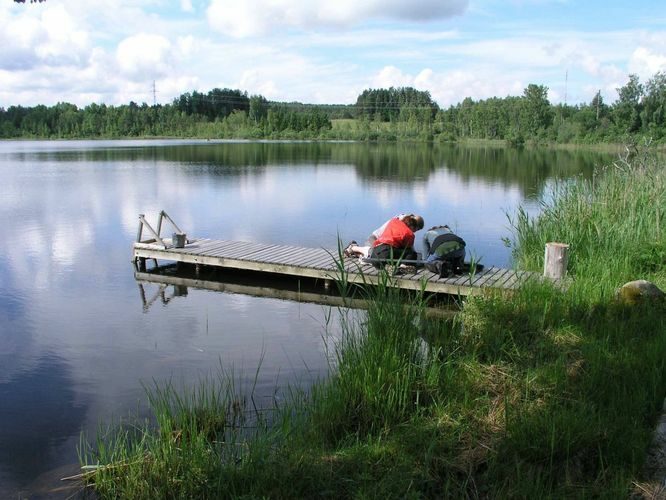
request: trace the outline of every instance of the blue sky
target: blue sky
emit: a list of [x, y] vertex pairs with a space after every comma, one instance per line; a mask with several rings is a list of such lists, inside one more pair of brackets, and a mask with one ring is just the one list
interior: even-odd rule
[[110, 104], [168, 102], [184, 92], [209, 90], [216, 87], [236, 88], [274, 100], [316, 103], [353, 103], [364, 89], [397, 86], [411, 86], [428, 91], [443, 108], [469, 97], [480, 99], [520, 94], [529, 83], [548, 86], [550, 102], [589, 103], [598, 90], [609, 104], [617, 98], [616, 89], [627, 82], [629, 74], [638, 74], [643, 83], [666, 68], [666, 9], [659, 1], [537, 0], [141, 0], [49, 0], [31, 5], [3, 0], [0, 9], [0, 107], [70, 102], [83, 106], [93, 102]]

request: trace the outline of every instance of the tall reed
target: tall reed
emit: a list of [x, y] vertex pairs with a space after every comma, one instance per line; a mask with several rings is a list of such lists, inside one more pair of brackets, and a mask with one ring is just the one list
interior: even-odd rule
[[545, 243], [553, 241], [570, 244], [569, 271], [575, 282], [574, 292], [592, 302], [607, 298], [615, 288], [627, 281], [638, 279], [662, 280], [666, 267], [666, 232], [663, 227], [666, 213], [666, 169], [663, 163], [646, 148], [633, 148], [611, 165], [597, 170], [591, 181], [580, 178], [571, 181], [558, 183], [553, 189], [548, 201], [544, 202], [539, 216], [533, 220], [522, 208], [511, 220], [514, 229], [516, 249], [513, 253], [519, 268], [542, 270]]
[[335, 353], [335, 373], [327, 382], [316, 387], [313, 393], [313, 421], [323, 434], [336, 438], [346, 433], [372, 433], [407, 420], [420, 402], [429, 397], [427, 384], [428, 374], [433, 368], [432, 359], [418, 335], [418, 321], [423, 313], [424, 302], [421, 295], [407, 302], [404, 293], [391, 285], [392, 278], [388, 272], [382, 272], [377, 286], [365, 293], [370, 306], [361, 321], [348, 322], [343, 325], [343, 334]]

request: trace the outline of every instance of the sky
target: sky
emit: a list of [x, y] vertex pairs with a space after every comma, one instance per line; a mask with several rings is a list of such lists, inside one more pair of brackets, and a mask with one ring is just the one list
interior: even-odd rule
[[232, 88], [278, 101], [330, 104], [353, 104], [364, 89], [410, 86], [428, 92], [444, 109], [469, 97], [475, 100], [520, 95], [530, 83], [547, 86], [550, 103], [588, 104], [599, 90], [605, 102], [612, 103], [630, 74], [637, 74], [643, 84], [660, 71], [666, 72], [666, 10], [662, 0], [271, 0], [48, 0], [42, 3], [16, 3], [11, 0], [0, 0], [0, 107], [69, 102], [82, 107], [89, 104], [168, 103], [185, 92], [207, 92], [214, 88]]

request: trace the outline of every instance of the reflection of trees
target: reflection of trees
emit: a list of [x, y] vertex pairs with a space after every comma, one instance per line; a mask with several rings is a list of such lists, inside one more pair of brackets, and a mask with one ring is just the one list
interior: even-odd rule
[[[527, 197], [540, 193], [548, 179], [569, 177], [580, 174], [590, 175], [595, 166], [609, 163], [613, 156], [590, 151], [492, 147], [407, 143], [264, 142], [204, 142], [189, 144], [166, 144], [111, 147], [29, 153], [33, 156], [45, 156], [52, 161], [86, 161], [115, 162], [119, 161], [170, 162], [196, 167], [185, 171], [191, 175], [239, 175], [248, 173], [247, 167], [265, 167], [271, 165], [316, 165], [321, 163], [353, 165], [361, 178], [371, 181], [378, 180], [405, 183], [427, 180], [433, 171], [444, 168], [466, 180], [476, 180], [518, 187]], [[256, 173], [264, 172], [262, 168], [251, 172]]]
[[439, 165], [439, 148], [430, 144], [401, 144], [397, 143], [385, 144], [351, 144], [349, 148], [335, 151], [337, 161], [353, 164], [361, 178], [371, 179], [388, 180], [396, 182], [410, 182], [427, 180], [431, 172]]
[[236, 166], [264, 166], [276, 163], [316, 163], [322, 159], [331, 159], [331, 149], [337, 145], [333, 143], [299, 142], [207, 142], [187, 144], [165, 144], [149, 145], [144, 144], [100, 147], [90, 141], [90, 149], [83, 145], [81, 149], [70, 150], [20, 153], [16, 156], [23, 160], [31, 158], [42, 160], [69, 162], [82, 161], [99, 162], [122, 161], [159, 161], [179, 163], [187, 165]]
[[578, 175], [590, 177], [595, 167], [607, 164], [612, 160], [612, 155], [586, 151], [521, 148], [463, 147], [454, 146], [447, 150], [444, 167], [466, 180], [480, 179], [489, 182], [517, 186], [526, 197], [536, 196], [542, 192], [548, 179], [568, 178]]
[[383, 144], [374, 146], [364, 145], [363, 150], [347, 161], [355, 165], [360, 176], [370, 179], [377, 179], [407, 182], [427, 180], [430, 173], [443, 168], [468, 181], [474, 180], [517, 187], [528, 197], [542, 192], [547, 179], [572, 177], [580, 174], [590, 176], [595, 166], [608, 163], [613, 157], [594, 152], [544, 149], [522, 149], [495, 147], [468, 147], [453, 145], [419, 145]]
[[40, 361], [34, 370], [19, 374], [5, 383], [0, 384], [0, 443], [0, 468], [9, 473], [20, 485], [42, 473], [61, 465], [61, 457], [56, 455], [58, 446], [79, 433], [86, 415], [87, 403], [82, 403], [72, 388], [72, 381], [63, 362], [49, 358]]

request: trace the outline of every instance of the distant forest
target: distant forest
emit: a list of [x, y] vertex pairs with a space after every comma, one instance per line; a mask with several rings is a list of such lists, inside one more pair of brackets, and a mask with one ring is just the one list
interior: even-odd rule
[[428, 92], [408, 87], [364, 90], [353, 105], [319, 105], [294, 102], [276, 102], [239, 90], [215, 88], [206, 93], [194, 91], [180, 95], [169, 104], [129, 104], [116, 106], [94, 103], [81, 108], [69, 103], [59, 103], [53, 106], [38, 105], [33, 107], [15, 106], [0, 109], [0, 138], [104, 138], [139, 137], [264, 138], [455, 141], [465, 139], [502, 139], [515, 146], [528, 142], [591, 143], [624, 141], [629, 135], [648, 136], [659, 143], [666, 139], [666, 74], [660, 72], [643, 84], [636, 75], [629, 75], [627, 84], [618, 89], [617, 102], [606, 104], [599, 93], [589, 103], [570, 105], [549, 103], [547, 86], [529, 84], [520, 96], [497, 97], [476, 101], [470, 98], [442, 110]]

